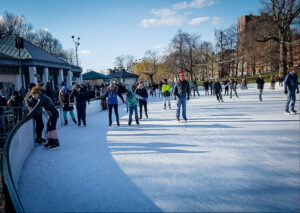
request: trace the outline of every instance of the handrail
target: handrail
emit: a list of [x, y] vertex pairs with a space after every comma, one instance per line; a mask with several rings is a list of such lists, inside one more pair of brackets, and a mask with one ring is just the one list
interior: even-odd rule
[[24, 210], [21, 202], [17, 193], [15, 184], [13, 180], [10, 164], [9, 153], [9, 149], [13, 138], [16, 133], [20, 128], [23, 125], [28, 121], [31, 119], [24, 119], [19, 123], [13, 127], [13, 128], [9, 133], [5, 141], [4, 148], [3, 147], [2, 166], [3, 177], [2, 179], [5, 196], [6, 200], [6, 204], [9, 211], [20, 212], [24, 212]]

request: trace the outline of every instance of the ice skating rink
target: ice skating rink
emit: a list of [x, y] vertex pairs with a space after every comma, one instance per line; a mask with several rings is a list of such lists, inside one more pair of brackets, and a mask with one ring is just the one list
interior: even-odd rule
[[[149, 118], [140, 121], [141, 125], [137, 127], [134, 121], [131, 127], [127, 127], [128, 117], [125, 105], [120, 105], [121, 127], [108, 129], [108, 112], [94, 112], [87, 117], [87, 127], [68, 126], [58, 129], [62, 149], [49, 151], [38, 145], [32, 152], [25, 164], [18, 185], [21, 201], [26, 211], [31, 212], [300, 212], [300, 155], [299, 142], [300, 115], [283, 115], [286, 97], [283, 93], [283, 89], [269, 90], [267, 84], [263, 93], [263, 102], [258, 102], [258, 91], [253, 86], [247, 90], [238, 90], [240, 98], [230, 100], [228, 96], [223, 96], [225, 103], [218, 103], [214, 96], [205, 96], [203, 91], [200, 92], [201, 96], [193, 97], [187, 104], [187, 123], [178, 123], [175, 118], [176, 103], [172, 100], [172, 109], [163, 110], [162, 98], [151, 98], [148, 106]], [[299, 94], [297, 94], [296, 110], [300, 112]]]

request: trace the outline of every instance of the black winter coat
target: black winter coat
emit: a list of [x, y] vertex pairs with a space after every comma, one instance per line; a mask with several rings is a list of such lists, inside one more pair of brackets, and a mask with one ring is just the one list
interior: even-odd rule
[[47, 111], [49, 116], [52, 117], [58, 117], [59, 115], [58, 111], [56, 109], [54, 104], [51, 99], [47, 96], [43, 94], [40, 94], [40, 96], [36, 105], [33, 109], [27, 116], [28, 117], [30, 117], [37, 114], [35, 113], [40, 110], [42, 107]]
[[220, 83], [221, 82], [214, 82], [213, 85], [213, 91], [214, 89], [215, 93], [218, 93], [222, 91], [222, 87]]
[[264, 83], [265, 83], [263, 78], [258, 78], [256, 81], [257, 85], [257, 89], [263, 89], [264, 87]]
[[76, 103], [78, 104], [80, 103], [84, 103], [89, 102], [89, 98], [84, 88], [79, 89], [81, 90], [73, 89], [70, 96], [70, 99], [73, 99], [74, 98]]
[[190, 92], [190, 88], [189, 83], [185, 80], [181, 81], [178, 81], [175, 86], [174, 88], [174, 92], [173, 94], [179, 98], [188, 98], [189, 100]]
[[70, 104], [70, 99], [69, 90], [67, 91], [66, 92], [63, 88], [61, 91], [60, 89], [59, 96], [59, 100], [61, 103], [63, 110], [64, 111], [69, 111], [74, 109], [75, 108], [71, 105]]
[[146, 89], [147, 88], [137, 88], [134, 93], [142, 97], [148, 98], [148, 93]]

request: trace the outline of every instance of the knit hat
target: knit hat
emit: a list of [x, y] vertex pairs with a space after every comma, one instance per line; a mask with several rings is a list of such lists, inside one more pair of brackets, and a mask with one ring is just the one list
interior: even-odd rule
[[184, 72], [180, 71], [179, 76], [179, 78], [183, 78], [183, 73]]

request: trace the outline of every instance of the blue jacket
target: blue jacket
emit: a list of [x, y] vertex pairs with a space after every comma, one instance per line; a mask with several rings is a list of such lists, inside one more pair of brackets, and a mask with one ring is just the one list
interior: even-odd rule
[[298, 84], [298, 78], [297, 74], [295, 74], [290, 72], [285, 78], [284, 83], [284, 88], [285, 90], [294, 91], [297, 89], [299, 89]]
[[120, 93], [118, 88], [116, 87], [112, 90], [108, 89], [103, 99], [105, 100], [107, 97], [108, 99], [107, 103], [110, 105], [118, 104], [118, 101], [117, 96], [119, 96], [123, 102], [125, 102], [123, 97], [121, 93]]

